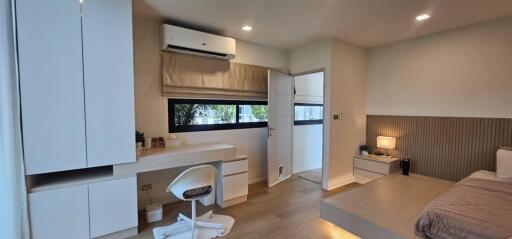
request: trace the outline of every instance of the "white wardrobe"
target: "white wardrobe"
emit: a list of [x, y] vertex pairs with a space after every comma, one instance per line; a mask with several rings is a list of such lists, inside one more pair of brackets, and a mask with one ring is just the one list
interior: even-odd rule
[[134, 93], [133, 70], [132, 15], [131, 0], [84, 0], [82, 4], [77, 0], [54, 0], [50, 1], [28, 0], [16, 0], [16, 7], [19, 56], [20, 86], [22, 109], [23, 144], [27, 175], [101, 166], [135, 161]]
[[117, 178], [112, 175], [112, 165], [136, 161], [135, 141], [132, 15], [132, 0], [16, 0], [16, 21], [17, 31], [24, 159], [29, 186], [30, 221], [32, 238], [95, 238], [125, 231], [113, 238], [121, 238], [137, 232], [137, 187], [135, 174]]

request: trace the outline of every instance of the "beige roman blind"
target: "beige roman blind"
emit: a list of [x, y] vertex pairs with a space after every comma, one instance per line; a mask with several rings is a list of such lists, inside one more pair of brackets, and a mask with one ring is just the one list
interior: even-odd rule
[[183, 54], [172, 52], [162, 52], [162, 76], [163, 80], [162, 95], [168, 97], [210, 98], [218, 98], [227, 99], [231, 98], [242, 99], [267, 99], [267, 68], [258, 66], [237, 63], [233, 63], [223, 60]]

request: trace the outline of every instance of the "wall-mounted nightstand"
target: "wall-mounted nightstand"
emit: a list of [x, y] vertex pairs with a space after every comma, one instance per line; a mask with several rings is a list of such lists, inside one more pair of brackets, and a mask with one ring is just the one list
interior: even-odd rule
[[361, 155], [355, 155], [353, 159], [354, 163], [354, 175], [358, 183], [364, 184], [379, 178], [387, 175], [400, 169], [400, 162], [399, 158], [388, 158], [374, 155], [370, 155], [365, 156]]

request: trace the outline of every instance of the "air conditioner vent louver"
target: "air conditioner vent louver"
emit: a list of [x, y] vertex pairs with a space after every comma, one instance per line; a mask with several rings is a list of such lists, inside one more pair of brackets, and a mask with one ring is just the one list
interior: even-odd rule
[[225, 54], [213, 52], [190, 48], [177, 46], [173, 45], [169, 45], [168, 44], [167, 49], [171, 49], [177, 51], [177, 52], [188, 53], [196, 53], [201, 54], [212, 55], [217, 56], [223, 58], [227, 58], [228, 56], [229, 55]]

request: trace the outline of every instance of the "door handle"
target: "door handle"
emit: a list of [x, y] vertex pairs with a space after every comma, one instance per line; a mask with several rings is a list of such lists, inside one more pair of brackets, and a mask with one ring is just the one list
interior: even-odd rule
[[275, 130], [277, 130], [269, 126], [267, 127], [268, 129], [268, 137], [269, 139], [272, 135], [272, 131]]

